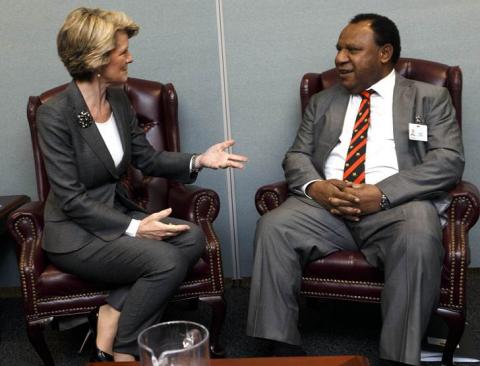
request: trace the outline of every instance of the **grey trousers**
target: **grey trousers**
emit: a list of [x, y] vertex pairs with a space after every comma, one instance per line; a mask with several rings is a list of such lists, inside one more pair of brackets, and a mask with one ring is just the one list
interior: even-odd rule
[[299, 309], [297, 300], [300, 290], [302, 270], [306, 263], [338, 250], [361, 250], [371, 264], [383, 268], [385, 273], [385, 286], [382, 294], [381, 305], [383, 322], [380, 340], [380, 357], [386, 359], [414, 365], [420, 365], [421, 342], [434, 306], [438, 300], [443, 252], [440, 221], [434, 205], [429, 201], [414, 201], [364, 217], [357, 223], [347, 222], [331, 214], [319, 206], [308, 204], [295, 197], [289, 197], [281, 206], [260, 218], [257, 226], [254, 248], [254, 259], [247, 327], [247, 335], [299, 345], [302, 339], [297, 326]]
[[201, 229], [193, 223], [169, 217], [166, 221], [177, 224], [184, 223], [190, 225], [190, 230], [177, 236], [164, 241], [135, 238], [124, 236], [111, 242], [107, 242], [97, 239], [86, 246], [73, 252], [60, 254], [52, 253], [47, 254], [52, 263], [62, 270], [76, 275], [87, 280], [122, 285], [119, 289], [112, 292], [108, 300], [114, 307], [121, 310], [117, 334], [113, 346], [114, 351], [138, 356], [137, 335], [144, 329], [160, 320], [168, 302], [186, 276], [188, 271], [199, 259], [205, 248], [205, 237]]

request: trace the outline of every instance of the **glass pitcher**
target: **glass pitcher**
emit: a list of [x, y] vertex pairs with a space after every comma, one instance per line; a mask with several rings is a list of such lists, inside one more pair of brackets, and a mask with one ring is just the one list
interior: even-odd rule
[[202, 325], [188, 321], [173, 321], [156, 324], [146, 329], [141, 332], [138, 337], [138, 341], [140, 354], [140, 361], [142, 366], [209, 366], [209, 331]]

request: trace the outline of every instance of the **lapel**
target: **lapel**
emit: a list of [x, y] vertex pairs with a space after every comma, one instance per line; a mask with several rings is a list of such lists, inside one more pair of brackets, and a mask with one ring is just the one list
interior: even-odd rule
[[326, 161], [331, 151], [338, 143], [343, 128], [343, 124], [349, 99], [349, 94], [342, 86], [333, 86], [337, 90], [333, 90], [329, 96], [329, 100], [325, 100], [318, 106], [319, 108], [317, 111], [318, 117], [314, 122], [314, 127], [315, 153], [314, 162], [318, 170], [324, 175], [324, 169]]
[[113, 160], [95, 123], [93, 122], [88, 128], [82, 128], [77, 121], [78, 120], [77, 116], [81, 111], [89, 112], [89, 110], [82, 95], [74, 81], [72, 81], [67, 87], [66, 92], [73, 108], [71, 117], [74, 122], [74, 125], [79, 133], [111, 174], [117, 179], [119, 178]]
[[117, 169], [122, 175], [125, 170], [126, 164], [129, 160], [130, 152], [130, 144], [126, 142], [130, 130], [128, 124], [129, 122], [123, 111], [125, 101], [119, 97], [118, 93], [114, 92], [110, 87], [107, 91], [107, 98], [109, 102], [114, 116], [118, 131], [120, 136], [124, 154], [123, 158]]
[[416, 89], [413, 86], [413, 82], [396, 73], [395, 85], [393, 95], [393, 112], [392, 110], [395, 146], [399, 168], [401, 171], [404, 167], [405, 157], [409, 156], [409, 143], [408, 134], [409, 124], [412, 120], [414, 113], [414, 109]]
[[325, 133], [321, 136], [328, 136], [329, 140], [329, 144], [332, 148], [339, 142], [339, 138], [341, 134], [343, 128], [343, 124], [345, 117], [346, 111], [348, 106], [350, 95], [348, 91], [342, 87], [337, 88], [337, 92], [333, 94], [331, 102], [325, 114], [326, 118], [326, 126]]

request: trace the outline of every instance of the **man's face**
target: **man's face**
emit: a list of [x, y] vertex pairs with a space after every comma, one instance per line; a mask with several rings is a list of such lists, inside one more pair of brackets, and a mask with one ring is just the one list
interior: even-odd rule
[[374, 33], [370, 26], [369, 20], [347, 25], [342, 31], [337, 42], [337, 54], [335, 58], [336, 69], [339, 75], [341, 84], [353, 94], [357, 94], [366, 89], [381, 79], [389, 73], [391, 69], [390, 62], [392, 47], [388, 45], [378, 47], [374, 39]]

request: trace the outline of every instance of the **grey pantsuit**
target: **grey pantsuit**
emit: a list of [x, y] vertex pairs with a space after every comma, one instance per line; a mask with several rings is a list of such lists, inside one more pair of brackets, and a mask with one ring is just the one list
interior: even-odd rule
[[[302, 268], [307, 261], [319, 258], [337, 250], [361, 250], [371, 264], [383, 267], [385, 272], [385, 287], [382, 293], [382, 305], [383, 325], [380, 343], [380, 357], [410, 364], [419, 364], [421, 340], [434, 305], [438, 298], [443, 250], [441, 243], [441, 227], [438, 213], [448, 200], [446, 192], [460, 179], [464, 167], [463, 148], [454, 110], [446, 89], [406, 79], [397, 74], [393, 95], [393, 132], [399, 172], [375, 184], [388, 198], [392, 206], [389, 210], [362, 217], [356, 224], [333, 216], [314, 201], [300, 195], [291, 196], [279, 207], [261, 218], [256, 231], [251, 293], [246, 334], [300, 345], [300, 335], [297, 328], [298, 314], [297, 297], [299, 293]], [[350, 95], [340, 84], [312, 96], [295, 140], [285, 157], [283, 164], [290, 191], [297, 194], [305, 183], [325, 178], [324, 165], [333, 147], [338, 143]], [[427, 126], [428, 141], [413, 141], [409, 139], [409, 124], [419, 120]]]
[[[116, 166], [95, 124], [79, 125], [79, 115], [89, 110], [75, 82], [71, 82], [64, 91], [48, 101], [38, 109], [37, 120], [39, 139], [50, 185], [50, 191], [45, 204], [44, 214], [45, 222], [42, 245], [52, 261], [60, 268], [92, 281], [113, 283], [120, 286], [118, 290], [114, 290], [108, 300], [115, 308], [122, 308], [117, 335], [113, 348], [117, 352], [138, 354], [136, 337], [140, 331], [157, 320], [161, 315], [169, 298], [184, 278], [189, 267], [198, 259], [204, 248], [205, 240], [203, 233], [198, 227], [190, 223], [191, 230], [176, 237], [163, 241], [148, 240], [128, 237], [125, 232], [133, 217], [141, 218], [147, 215], [129, 198], [120, 180], [131, 164], [147, 176], [159, 176], [187, 183], [193, 182], [197, 175], [190, 172], [191, 155], [177, 152], [155, 151], [146, 139], [144, 131], [139, 127], [135, 112], [123, 90], [118, 88], [108, 88], [107, 98], [115, 118], [124, 153], [122, 161]], [[178, 221], [170, 218], [164, 221]]]

